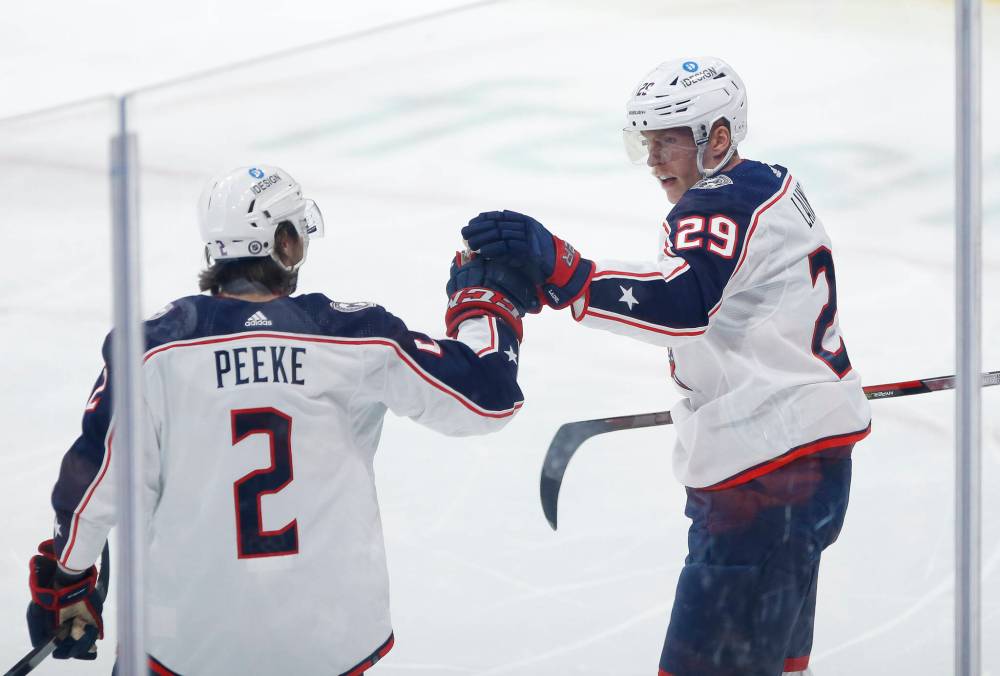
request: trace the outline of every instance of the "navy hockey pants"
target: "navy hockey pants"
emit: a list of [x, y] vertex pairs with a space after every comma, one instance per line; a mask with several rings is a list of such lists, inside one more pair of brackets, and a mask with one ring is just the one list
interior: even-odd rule
[[771, 473], [724, 490], [687, 489], [686, 515], [693, 521], [689, 531], [689, 552], [679, 578], [674, 604], [660, 661], [660, 676], [778, 676], [784, 671], [805, 670], [811, 652], [819, 564], [822, 551], [837, 539], [843, 524], [849, 496], [852, 444], [801, 458]]

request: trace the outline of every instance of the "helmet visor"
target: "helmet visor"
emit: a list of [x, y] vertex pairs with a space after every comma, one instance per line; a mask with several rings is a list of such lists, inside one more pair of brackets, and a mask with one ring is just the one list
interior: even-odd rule
[[303, 219], [305, 227], [305, 233], [308, 239], [314, 239], [323, 237], [325, 233], [325, 226], [322, 214], [318, 206], [312, 199], [305, 201], [305, 208], [303, 214]]
[[645, 164], [649, 154], [649, 148], [647, 140], [642, 135], [640, 131], [628, 129], [623, 129], [623, 139], [626, 153], [631, 163], [638, 165]]
[[631, 162], [637, 165], [648, 164], [652, 166], [666, 163], [684, 156], [693, 156], [697, 151], [697, 147], [688, 136], [681, 134], [676, 128], [659, 130], [643, 131], [628, 129], [623, 129], [623, 138], [626, 152]]

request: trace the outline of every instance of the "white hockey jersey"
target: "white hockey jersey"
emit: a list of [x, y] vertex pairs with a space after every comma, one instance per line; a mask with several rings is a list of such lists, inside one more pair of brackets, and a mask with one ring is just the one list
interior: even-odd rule
[[588, 292], [573, 305], [574, 318], [587, 325], [668, 347], [672, 380], [685, 397], [671, 409], [677, 436], [673, 463], [676, 476], [685, 486], [723, 488], [750, 480], [805, 455], [860, 440], [870, 431], [870, 409], [850, 360], [838, 324], [836, 286], [830, 240], [797, 181], [783, 167], [744, 160], [730, 170], [699, 182], [686, 192], [661, 225], [657, 260], [648, 262], [598, 261]]
[[[361, 674], [392, 647], [386, 562], [373, 470], [373, 458], [387, 409], [449, 435], [482, 434], [500, 429], [522, 405], [516, 378], [518, 341], [504, 322], [481, 317], [463, 322], [457, 340], [436, 340], [412, 331], [381, 307], [363, 303], [336, 303], [319, 293], [258, 303], [206, 296], [183, 297], [146, 324], [147, 350], [144, 357], [145, 488], [151, 539], [147, 571], [148, 652], [158, 674]], [[54, 493], [56, 552], [65, 568], [83, 569], [94, 563], [115, 520], [112, 397], [108, 364], [95, 387], [83, 418], [83, 434], [66, 454]]]

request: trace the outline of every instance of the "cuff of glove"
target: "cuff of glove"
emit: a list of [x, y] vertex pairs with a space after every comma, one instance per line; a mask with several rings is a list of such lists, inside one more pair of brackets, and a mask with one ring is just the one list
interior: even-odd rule
[[[553, 275], [542, 287], [542, 295], [546, 304], [553, 309], [562, 309], [572, 304], [587, 293], [596, 267], [593, 262], [577, 255], [571, 270], [563, 270], [559, 276]], [[558, 279], [563, 283], [557, 284], [553, 280]]]
[[32, 601], [46, 610], [57, 611], [82, 601], [94, 591], [97, 579], [97, 568], [93, 567], [87, 571], [83, 577], [71, 582], [57, 581], [54, 561], [38, 562], [43, 556], [35, 556], [32, 562], [29, 583]]
[[510, 300], [503, 294], [496, 290], [483, 287], [469, 287], [458, 290], [449, 301], [445, 316], [446, 326], [446, 335], [450, 338], [456, 338], [460, 324], [467, 319], [487, 315], [495, 316], [506, 322], [514, 332], [518, 341], [522, 341], [523, 329], [521, 314]]

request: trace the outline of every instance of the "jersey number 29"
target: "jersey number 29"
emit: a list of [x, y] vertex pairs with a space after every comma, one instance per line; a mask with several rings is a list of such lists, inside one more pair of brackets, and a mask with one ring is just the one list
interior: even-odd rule
[[232, 442], [234, 447], [251, 435], [260, 434], [269, 438], [271, 463], [269, 467], [255, 470], [243, 476], [234, 483], [234, 496], [236, 515], [237, 547], [239, 559], [298, 554], [298, 536], [297, 523], [295, 519], [280, 529], [272, 531], [264, 531], [261, 510], [261, 496], [279, 492], [293, 480], [291, 448], [292, 419], [275, 408], [231, 410]]

